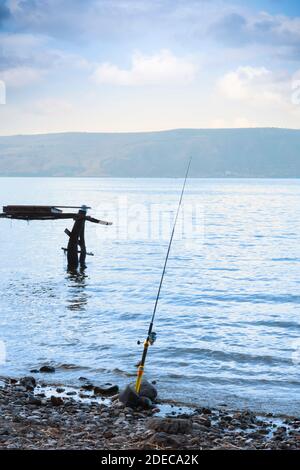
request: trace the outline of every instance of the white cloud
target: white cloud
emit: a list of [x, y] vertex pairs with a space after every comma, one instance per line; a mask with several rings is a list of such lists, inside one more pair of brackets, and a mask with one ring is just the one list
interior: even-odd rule
[[0, 72], [0, 79], [4, 81], [7, 86], [15, 87], [17, 88], [27, 86], [40, 80], [44, 74], [42, 70], [30, 67], [22, 66], [14, 67]]
[[27, 33], [1, 33], [0, 37], [1, 41], [1, 46], [7, 55], [14, 55], [23, 56], [25, 51], [26, 54], [34, 49], [38, 46], [44, 46], [45, 42], [45, 38], [39, 35], [35, 35]]
[[293, 77], [286, 72], [281, 72], [269, 70], [263, 67], [255, 67], [247, 66], [245, 67], [239, 67], [235, 70], [227, 73], [217, 81], [215, 97], [218, 108], [218, 116], [224, 118], [231, 126], [238, 127], [267, 126], [299, 128], [300, 110], [300, 81], [296, 80], [297, 74]]
[[287, 88], [287, 82], [280, 77], [276, 77], [272, 72], [264, 67], [241, 66], [234, 71], [229, 72], [217, 81], [217, 88], [220, 93], [227, 98], [240, 101], [257, 102], [271, 102], [280, 104], [284, 98], [284, 94]]
[[234, 47], [242, 47], [248, 44], [255, 44], [257, 49], [261, 44], [264, 48], [267, 44], [272, 46], [274, 54], [278, 53], [277, 48], [287, 47], [286, 52], [291, 56], [299, 59], [299, 53], [298, 46], [300, 38], [300, 16], [290, 17], [283, 15], [272, 15], [266, 12], [262, 12], [250, 13], [249, 11], [236, 8], [232, 11], [226, 10], [223, 16], [216, 19], [213, 23], [208, 25], [208, 30], [213, 36], [221, 41], [223, 46], [227, 44]]
[[[25, 34], [0, 33], [0, 62], [2, 71], [1, 76], [5, 72], [11, 80], [14, 74], [12, 82], [16, 82], [15, 76], [18, 71], [23, 72], [30, 82], [33, 78], [33, 69], [35, 77], [39, 74], [41, 76], [52, 71], [61, 71], [74, 69], [78, 70], [87, 71], [93, 70], [94, 65], [79, 54], [69, 52], [59, 48], [53, 48], [51, 44], [52, 42], [50, 38], [41, 35]], [[17, 81], [19, 84], [19, 77]]]
[[99, 84], [107, 84], [123, 86], [132, 86], [155, 85], [178, 83], [184, 84], [192, 82], [196, 75], [197, 67], [191, 60], [184, 58], [177, 57], [168, 50], [161, 50], [160, 52], [151, 56], [147, 56], [140, 53], [135, 53], [132, 58], [132, 64], [130, 69], [122, 69], [115, 65], [110, 63], [103, 63], [98, 66], [92, 76], [93, 81]]
[[263, 30], [268, 33], [270, 32], [277, 35], [278, 38], [287, 43], [292, 42], [297, 42], [300, 38], [300, 17], [290, 17], [283, 15], [277, 15], [273, 16], [265, 12], [261, 12], [254, 23], [256, 26], [256, 33], [257, 31], [257, 26], [264, 25], [264, 23], [267, 27], [267, 30]]

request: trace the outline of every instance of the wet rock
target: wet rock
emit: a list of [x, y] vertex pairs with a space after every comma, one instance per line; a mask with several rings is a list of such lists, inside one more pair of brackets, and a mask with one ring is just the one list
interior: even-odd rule
[[233, 418], [232, 416], [228, 415], [227, 415], [223, 417], [223, 420], [227, 422], [232, 422]]
[[142, 396], [139, 400], [139, 406], [143, 408], [144, 409], [151, 409], [153, 406], [151, 399], [150, 399], [147, 397]]
[[144, 409], [148, 409], [152, 407], [152, 401], [156, 399], [157, 393], [156, 388], [146, 380], [143, 380], [140, 390], [139, 395], [135, 389], [135, 383], [128, 385], [125, 389], [121, 391], [119, 395], [119, 399], [124, 405], [132, 408], [136, 408], [140, 407]]
[[15, 389], [14, 389], [17, 396], [22, 396], [23, 393], [27, 391], [27, 388], [23, 386], [15, 386]]
[[257, 432], [262, 435], [267, 435], [269, 434], [269, 430], [267, 429], [259, 429]]
[[56, 390], [57, 393], [63, 393], [65, 390], [65, 388], [59, 387], [57, 387]]
[[191, 420], [186, 419], [174, 418], [151, 418], [148, 422], [148, 428], [157, 432], [162, 432], [170, 434], [188, 434], [192, 432], [192, 424]]
[[95, 386], [94, 389], [94, 394], [97, 395], [102, 395], [109, 396], [114, 395], [119, 392], [119, 388], [118, 385], [107, 386], [105, 385], [100, 387], [99, 386]]
[[55, 372], [55, 368], [53, 366], [46, 365], [42, 366], [39, 370], [39, 372], [44, 373], [53, 373]]
[[64, 404], [64, 400], [60, 397], [57, 397], [52, 395], [50, 399], [52, 405], [55, 406], [60, 406]]
[[250, 411], [246, 411], [242, 413], [241, 414], [241, 419], [243, 422], [255, 424], [256, 422], [256, 417], [254, 413]]
[[33, 396], [35, 395], [30, 395], [28, 398], [28, 403], [32, 405], [41, 406], [42, 404], [42, 400], [40, 398]]
[[157, 390], [154, 386], [153, 384], [144, 379], [145, 380], [142, 380], [141, 386], [139, 394], [142, 397], [146, 397], [153, 401], [156, 399], [157, 395]]
[[119, 402], [116, 402], [116, 406], [121, 406], [125, 405], [127, 407], [136, 408], [139, 406], [140, 398], [136, 391], [135, 392], [135, 388], [133, 385], [129, 385], [119, 393]]
[[34, 390], [35, 386], [36, 386], [36, 382], [35, 378], [30, 376], [27, 376], [20, 379], [20, 384], [26, 388], [26, 390]]
[[196, 408], [195, 412], [199, 414], [203, 414], [208, 415], [212, 414], [212, 413], [211, 409], [204, 407], [200, 407], [202, 408]]
[[30, 370], [30, 373], [39, 373], [39, 370], [37, 369], [34, 369]]
[[82, 385], [82, 387], [81, 388], [85, 390], [90, 391], [94, 390], [95, 386], [93, 384], [89, 383]]
[[206, 427], [210, 427], [211, 425], [211, 420], [205, 417], [199, 417], [197, 420], [197, 422], [201, 425]]
[[275, 432], [276, 433], [280, 434], [282, 433], [286, 433], [287, 429], [285, 426], [281, 426], [280, 428], [279, 426]]

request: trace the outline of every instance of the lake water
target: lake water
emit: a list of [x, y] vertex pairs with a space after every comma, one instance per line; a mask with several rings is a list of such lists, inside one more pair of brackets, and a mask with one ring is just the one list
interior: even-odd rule
[[[160, 396], [194, 403], [214, 405], [225, 403], [232, 407], [249, 407], [258, 410], [300, 414], [300, 180], [254, 180], [190, 179], [187, 184], [183, 212], [193, 225], [180, 236], [182, 227], [180, 223], [172, 248], [156, 319], [157, 342], [150, 348], [146, 370], [147, 377], [157, 381]], [[31, 178], [0, 178], [0, 204], [36, 204], [91, 205], [90, 215], [114, 221], [112, 228], [88, 223], [86, 229], [87, 249], [95, 254], [87, 259], [87, 270], [78, 276], [67, 273], [66, 260], [61, 248], [67, 244], [66, 227], [71, 228], [72, 221], [36, 221], [32, 222], [0, 220], [1, 246], [0, 278], [1, 282], [0, 315], [1, 346], [6, 348], [6, 361], [0, 364], [0, 374], [20, 376], [46, 363], [52, 364], [58, 369], [55, 375], [42, 376], [50, 381], [79, 385], [79, 377], [83, 376], [101, 383], [112, 382], [124, 385], [135, 375], [135, 365], [140, 359], [142, 347], [137, 345], [137, 340], [144, 340], [152, 311], [168, 241], [156, 231], [159, 218], [153, 208], [176, 208], [183, 180], [169, 179]]]

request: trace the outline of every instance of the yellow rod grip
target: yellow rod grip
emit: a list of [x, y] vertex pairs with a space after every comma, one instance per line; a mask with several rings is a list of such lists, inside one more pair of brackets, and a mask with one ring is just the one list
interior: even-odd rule
[[143, 366], [139, 366], [138, 370], [136, 383], [135, 388], [137, 393], [141, 392], [140, 391], [141, 383], [144, 370], [144, 368]]
[[144, 343], [144, 348], [142, 360], [138, 368], [135, 389], [138, 394], [140, 391], [143, 373], [144, 373], [144, 365], [146, 357], [148, 346], [149, 348], [150, 343], [148, 339], [149, 338], [147, 338]]

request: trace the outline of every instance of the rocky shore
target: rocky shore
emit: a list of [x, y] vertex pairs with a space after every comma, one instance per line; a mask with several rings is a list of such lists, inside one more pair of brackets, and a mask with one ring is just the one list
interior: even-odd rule
[[209, 449], [300, 449], [300, 418], [292, 417], [278, 417], [271, 415], [261, 416], [249, 411], [230, 411], [223, 407], [219, 409], [197, 408], [186, 408], [174, 403], [156, 403], [154, 408], [133, 410], [123, 405], [118, 399], [118, 395], [106, 396], [116, 391], [116, 387], [97, 388], [88, 383], [83, 383], [81, 388], [76, 389], [60, 386], [51, 386], [41, 383], [37, 383], [32, 376], [18, 380], [12, 379], [1, 379], [0, 384], [0, 449], [170, 449], [192, 449], [196, 450]]

